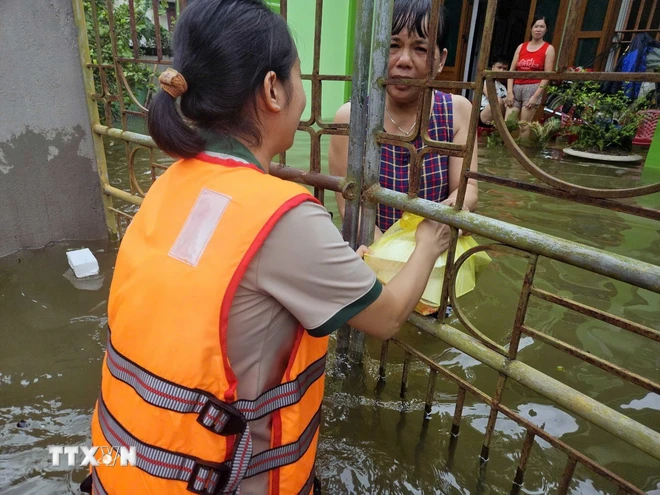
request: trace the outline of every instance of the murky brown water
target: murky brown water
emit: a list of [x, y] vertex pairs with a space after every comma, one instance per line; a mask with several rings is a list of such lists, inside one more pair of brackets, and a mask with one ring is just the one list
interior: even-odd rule
[[[107, 242], [79, 242], [52, 246], [36, 252], [23, 252], [0, 261], [0, 494], [75, 493], [85, 471], [51, 466], [48, 445], [89, 445], [89, 419], [98, 389], [105, 333], [107, 296], [117, 247]], [[398, 397], [402, 354], [391, 347], [386, 387], [376, 388], [379, 344], [369, 341], [365, 376], [344, 378], [334, 366], [330, 366], [318, 467], [328, 493], [385, 493], [398, 494], [441, 493], [509, 493], [525, 432], [510, 420], [499, 418], [488, 464], [480, 474], [478, 457], [489, 413], [487, 406], [467, 398], [459, 441], [452, 455], [449, 451], [449, 432], [456, 394], [456, 387], [438, 380], [430, 422], [422, 424], [427, 369], [419, 364], [412, 366], [407, 400]], [[650, 221], [482, 183], [479, 213], [657, 264], [660, 259], [660, 227]], [[503, 403], [648, 492], [660, 495], [660, 463], [637, 451], [516, 384], [508, 384]], [[531, 305], [528, 324], [650, 378], [660, 379], [660, 347], [622, 330], [538, 302]], [[651, 427], [660, 426], [660, 398], [529, 338], [524, 338], [519, 356], [523, 361]], [[660, 296], [544, 259], [537, 271], [537, 283], [541, 287], [654, 328], [660, 327]], [[517, 259], [496, 258], [479, 280], [477, 290], [461, 299], [475, 325], [497, 341], [504, 341], [512, 323], [525, 264]], [[660, 172], [551, 159], [542, 157], [542, 167], [564, 179], [590, 186], [629, 187], [660, 180]], [[489, 368], [408, 327], [403, 339], [491, 394], [498, 376]], [[522, 491], [531, 495], [555, 491], [567, 458], [541, 441], [536, 441]], [[84, 246], [91, 248], [101, 263], [102, 276], [83, 284], [72, 277], [65, 258], [65, 250]], [[480, 170], [522, 179], [527, 175], [501, 150], [480, 149]], [[583, 494], [614, 493], [612, 486], [578, 468], [570, 491]], [[125, 186], [123, 145], [107, 142], [114, 186]], [[307, 164], [308, 143], [301, 140], [288, 158], [291, 165]], [[658, 195], [635, 201], [647, 205], [659, 204]], [[148, 170], [140, 163], [141, 183], [148, 184]], [[329, 210], [336, 208], [331, 193], [326, 197]]]

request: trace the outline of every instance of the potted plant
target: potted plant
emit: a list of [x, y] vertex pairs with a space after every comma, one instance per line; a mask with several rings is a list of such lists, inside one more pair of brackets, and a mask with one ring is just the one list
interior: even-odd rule
[[631, 103], [622, 91], [612, 94], [602, 93], [599, 82], [591, 81], [573, 81], [549, 88], [549, 92], [554, 98], [556, 103], [563, 103], [562, 112], [571, 116], [567, 131], [576, 136], [576, 140], [571, 147], [563, 150], [568, 154], [582, 158], [594, 159], [602, 161], [642, 161], [641, 156], [631, 154], [632, 148], [632, 141], [643, 118], [638, 112], [647, 106], [647, 101], [643, 98]]

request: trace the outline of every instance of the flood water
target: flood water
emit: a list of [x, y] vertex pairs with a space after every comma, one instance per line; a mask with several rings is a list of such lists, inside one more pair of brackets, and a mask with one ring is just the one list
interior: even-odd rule
[[[48, 246], [41, 249], [0, 259], [0, 494], [51, 494], [78, 493], [77, 484], [86, 476], [83, 468], [52, 467], [48, 445], [90, 445], [89, 420], [98, 391], [107, 317], [106, 306], [117, 246], [108, 242], [77, 242]], [[380, 343], [369, 340], [364, 376], [345, 376], [330, 362], [317, 470], [327, 494], [509, 493], [525, 432], [512, 421], [499, 417], [486, 469], [479, 470], [479, 455], [489, 413], [488, 406], [467, 396], [457, 449], [449, 453], [450, 428], [457, 388], [439, 378], [429, 422], [422, 422], [428, 370], [420, 362], [411, 366], [408, 397], [399, 398], [402, 352], [390, 345], [390, 360], [385, 387], [376, 387]], [[655, 264], [660, 261], [660, 225], [649, 220], [481, 183], [479, 213]], [[521, 386], [509, 382], [503, 403], [650, 494], [660, 495], [660, 463]], [[660, 345], [603, 323], [537, 301], [530, 304], [528, 325], [647, 377], [660, 380]], [[660, 424], [660, 397], [526, 337], [522, 341], [519, 359], [656, 430]], [[660, 295], [543, 258], [537, 270], [536, 286], [657, 329], [660, 325]], [[460, 299], [463, 307], [476, 326], [496, 341], [504, 343], [512, 324], [525, 265], [521, 259], [495, 258], [479, 280], [476, 290]], [[660, 170], [582, 163], [560, 157], [561, 151], [548, 151], [538, 157], [544, 169], [565, 180], [592, 187], [631, 187], [660, 181]], [[497, 374], [484, 365], [411, 328], [404, 329], [400, 337], [488, 393], [494, 394]], [[529, 462], [523, 492], [532, 495], [555, 492], [566, 462], [566, 456], [537, 439]], [[479, 167], [486, 173], [527, 180], [529, 176], [501, 149], [479, 148]], [[66, 250], [89, 246], [99, 261], [102, 275], [84, 282], [74, 279], [66, 263]], [[616, 493], [611, 485], [579, 467], [569, 491], [582, 494]], [[123, 144], [106, 141], [113, 185], [127, 188]], [[289, 165], [308, 167], [308, 140], [300, 139], [289, 156]], [[140, 182], [146, 186], [150, 182], [145, 153], [138, 153]], [[657, 208], [660, 201], [657, 195], [632, 201]], [[333, 195], [327, 192], [326, 203], [331, 212], [335, 207]], [[448, 323], [460, 326], [455, 318]]]

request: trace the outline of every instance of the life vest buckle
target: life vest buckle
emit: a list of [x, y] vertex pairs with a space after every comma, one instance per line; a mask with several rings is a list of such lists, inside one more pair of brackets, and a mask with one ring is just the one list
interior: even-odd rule
[[194, 465], [187, 487], [188, 491], [201, 495], [215, 495], [223, 493], [229, 481], [231, 473], [231, 469], [228, 465], [206, 462], [198, 460]]
[[229, 436], [241, 434], [247, 429], [247, 420], [241, 412], [230, 404], [221, 401], [216, 398], [211, 396], [204, 405], [197, 418], [197, 422], [214, 433], [224, 436]]

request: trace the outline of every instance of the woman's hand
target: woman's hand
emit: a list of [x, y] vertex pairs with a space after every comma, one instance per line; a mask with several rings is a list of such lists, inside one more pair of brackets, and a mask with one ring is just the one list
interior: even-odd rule
[[[440, 203], [442, 204], [453, 207], [455, 206], [455, 201], [456, 201], [455, 197], [450, 197]], [[473, 235], [469, 232], [463, 231], [459, 228], [459, 237], [462, 236], [468, 236]], [[471, 211], [469, 207], [468, 206], [464, 204], [462, 207], [461, 211], [466, 211], [470, 212]]]
[[365, 254], [369, 254], [372, 252], [371, 251], [367, 246], [363, 245], [362, 245], [357, 248], [356, 253], [362, 258], [363, 258]]
[[510, 108], [513, 107], [514, 101], [513, 91], [509, 91], [504, 101], [505, 105]]
[[449, 247], [451, 231], [448, 225], [433, 221], [425, 218], [418, 226], [416, 232], [416, 246], [426, 251], [436, 259]]
[[539, 95], [533, 95], [529, 100], [525, 106], [528, 109], [532, 109], [536, 107], [540, 104], [541, 100], [541, 96]]

